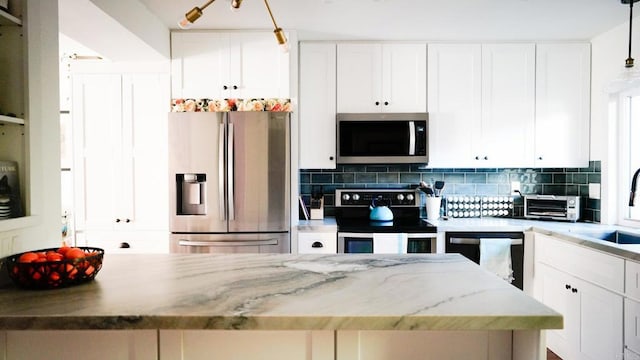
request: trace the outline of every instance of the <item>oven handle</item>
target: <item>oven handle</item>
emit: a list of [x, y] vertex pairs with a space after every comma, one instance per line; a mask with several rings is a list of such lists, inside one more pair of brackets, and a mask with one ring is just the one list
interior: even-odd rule
[[278, 245], [278, 239], [258, 240], [237, 240], [215, 241], [198, 241], [182, 239], [177, 243], [182, 246], [203, 247], [230, 246], [249, 246], [272, 245]]
[[[452, 244], [471, 245], [479, 245], [480, 243], [480, 238], [457, 238], [453, 237], [448, 240], [448, 242]], [[511, 245], [523, 245], [523, 239], [519, 238], [511, 238]]]
[[[342, 232], [338, 232], [338, 237], [341, 238], [349, 237], [352, 238], [368, 238], [372, 239], [374, 234], [375, 233], [358, 233]], [[416, 238], [436, 238], [438, 234], [434, 233], [407, 233], [407, 238], [411, 239]]]

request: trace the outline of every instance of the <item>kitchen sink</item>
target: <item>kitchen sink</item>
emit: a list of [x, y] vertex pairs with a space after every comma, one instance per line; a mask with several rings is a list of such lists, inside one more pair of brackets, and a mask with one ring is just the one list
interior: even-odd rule
[[595, 238], [619, 244], [640, 244], [640, 233], [637, 234], [618, 230], [610, 230], [606, 231], [585, 231], [583, 232], [579, 231], [574, 233], [587, 237]]

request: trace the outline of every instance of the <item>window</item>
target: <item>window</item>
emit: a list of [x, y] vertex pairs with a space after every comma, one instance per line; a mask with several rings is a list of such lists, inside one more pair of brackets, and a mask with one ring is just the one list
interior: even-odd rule
[[640, 226], [640, 179], [638, 179], [638, 185], [636, 191], [635, 206], [629, 206], [629, 196], [631, 188], [632, 178], [636, 170], [640, 168], [640, 89], [636, 89], [621, 94], [621, 109], [618, 126], [618, 153], [617, 157], [618, 171], [618, 223], [622, 225]]

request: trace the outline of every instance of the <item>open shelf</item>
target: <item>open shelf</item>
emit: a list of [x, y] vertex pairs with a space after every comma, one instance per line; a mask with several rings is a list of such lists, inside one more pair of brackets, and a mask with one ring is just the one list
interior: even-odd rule
[[10, 123], [15, 124], [24, 125], [24, 119], [15, 117], [11, 117], [3, 115], [0, 115], [0, 123]]
[[4, 10], [0, 9], [0, 25], [13, 25], [22, 26], [22, 20], [10, 14]]

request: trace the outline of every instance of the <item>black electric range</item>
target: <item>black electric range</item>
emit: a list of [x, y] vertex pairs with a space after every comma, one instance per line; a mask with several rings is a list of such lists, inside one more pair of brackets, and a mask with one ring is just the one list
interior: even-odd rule
[[[436, 233], [438, 228], [420, 217], [421, 198], [419, 190], [405, 189], [368, 189], [336, 189], [335, 196], [336, 201], [335, 208], [338, 232], [361, 233]], [[370, 207], [375, 200], [375, 204], [388, 206], [393, 214], [393, 221], [373, 221], [369, 219]]]

